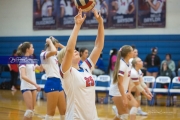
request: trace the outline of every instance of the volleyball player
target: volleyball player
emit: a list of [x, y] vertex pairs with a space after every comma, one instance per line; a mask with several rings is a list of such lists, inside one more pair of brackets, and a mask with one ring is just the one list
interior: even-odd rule
[[36, 84], [35, 69], [42, 71], [41, 67], [34, 63], [30, 57], [34, 52], [33, 44], [29, 42], [25, 42], [20, 45], [19, 46], [17, 51], [17, 55], [23, 57], [20, 59], [28, 60], [26, 61], [19, 61], [19, 68], [21, 84], [21, 91], [23, 95], [23, 96], [27, 109], [24, 115], [24, 120], [32, 120], [32, 118], [34, 115], [34, 107], [36, 103], [37, 90], [40, 91], [41, 87]]
[[[131, 64], [129, 64], [129, 59], [133, 57], [133, 50], [131, 46], [125, 45], [118, 51], [117, 58], [113, 75], [113, 79], [110, 86], [109, 94], [112, 96], [113, 96], [112, 99], [114, 103], [115, 104], [118, 111], [118, 114], [115, 119], [127, 120], [129, 115], [127, 114], [130, 114], [130, 118], [131, 120], [135, 120], [136, 118], [137, 109], [138, 105], [137, 102], [131, 94], [132, 93], [128, 93], [129, 81], [130, 78]], [[129, 111], [130, 108], [130, 113]]]
[[95, 104], [95, 82], [92, 76], [91, 70], [93, 65], [95, 65], [102, 50], [104, 45], [104, 28], [103, 21], [102, 17], [98, 14], [97, 10], [93, 9], [94, 15], [99, 24], [98, 27], [98, 34], [96, 39], [94, 48], [89, 57], [79, 66], [80, 57], [79, 52], [75, 50], [75, 47], [79, 30], [86, 17], [87, 16], [82, 16], [82, 10], [80, 9], [77, 15], [74, 17], [75, 23], [73, 30], [69, 39], [66, 47], [61, 50], [58, 54], [58, 61], [61, 63], [60, 72], [62, 79], [63, 87], [65, 91], [67, 98], [67, 110], [65, 119], [68, 120], [96, 120], [98, 119], [97, 114], [97, 112]]
[[64, 46], [58, 42], [59, 41], [54, 38], [55, 37], [51, 37], [46, 39], [46, 43], [45, 48], [46, 50], [40, 54], [41, 62], [47, 76], [47, 79], [44, 90], [46, 92], [47, 96], [47, 114], [45, 118], [45, 120], [52, 120], [55, 113], [56, 106], [57, 106], [59, 111], [61, 120], [64, 120], [65, 110], [66, 112], [66, 106], [65, 97], [61, 82], [60, 77], [59, 65], [58, 64], [57, 55], [56, 57], [58, 50], [57, 52], [58, 47], [63, 48]]

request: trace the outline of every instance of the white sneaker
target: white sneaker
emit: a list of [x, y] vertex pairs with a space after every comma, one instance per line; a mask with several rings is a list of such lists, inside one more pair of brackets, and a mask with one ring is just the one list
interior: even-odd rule
[[141, 109], [137, 111], [137, 115], [146, 116], [147, 116], [147, 113], [142, 111]]
[[113, 105], [112, 108], [116, 116], [118, 116], [118, 111], [115, 105]]

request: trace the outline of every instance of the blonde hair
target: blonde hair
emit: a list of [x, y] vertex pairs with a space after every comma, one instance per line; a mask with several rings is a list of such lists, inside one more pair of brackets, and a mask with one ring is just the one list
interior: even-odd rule
[[66, 47], [63, 48], [59, 51], [57, 56], [59, 64], [60, 63], [61, 64], [66, 51]]
[[122, 47], [121, 48], [118, 52], [117, 55], [117, 60], [116, 61], [114, 70], [113, 75], [113, 82], [114, 84], [118, 82], [118, 76], [120, 64], [120, 61], [121, 57], [125, 58], [128, 54], [128, 53], [132, 51], [132, 47], [128, 45], [125, 45]]
[[24, 56], [26, 52], [27, 49], [29, 49], [32, 43], [28, 42], [23, 42], [25, 43], [21, 43], [18, 47], [17, 52], [16, 51], [17, 56]]
[[132, 61], [132, 65], [135, 69], [135, 66], [137, 62], [137, 59], [140, 57], [136, 57], [135, 58], [134, 57]]
[[[59, 43], [59, 41], [52, 36], [50, 36], [49, 39], [51, 39], [52, 42], [55, 46], [55, 43]], [[45, 46], [45, 51], [49, 46], [49, 44], [46, 43]]]

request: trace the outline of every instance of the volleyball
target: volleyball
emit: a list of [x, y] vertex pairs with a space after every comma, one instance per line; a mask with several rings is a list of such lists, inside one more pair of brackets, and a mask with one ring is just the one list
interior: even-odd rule
[[96, 3], [95, 0], [74, 0], [75, 4], [78, 9], [81, 8], [83, 12], [87, 12], [93, 9]]

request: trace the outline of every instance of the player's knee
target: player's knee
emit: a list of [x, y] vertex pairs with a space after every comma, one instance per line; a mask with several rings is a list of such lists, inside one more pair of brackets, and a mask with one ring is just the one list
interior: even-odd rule
[[26, 110], [25, 114], [24, 115], [25, 117], [30, 118], [34, 116], [34, 112], [31, 110]]
[[47, 115], [45, 116], [45, 120], [53, 120], [53, 116]]
[[130, 111], [130, 115], [136, 115], [138, 108], [136, 107], [132, 107]]
[[121, 120], [128, 120], [128, 116], [130, 115], [127, 114], [121, 114], [123, 115], [119, 115], [118, 118]]

